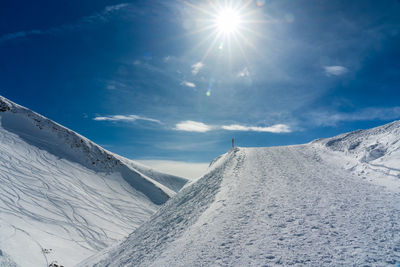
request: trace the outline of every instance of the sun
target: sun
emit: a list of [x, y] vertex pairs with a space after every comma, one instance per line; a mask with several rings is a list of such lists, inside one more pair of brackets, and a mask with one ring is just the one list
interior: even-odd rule
[[258, 5], [254, 5], [255, 0], [208, 0], [206, 1], [198, 1], [194, 4], [195, 1], [184, 1], [186, 9], [184, 9], [187, 14], [183, 25], [188, 31], [188, 36], [196, 36], [197, 41], [191, 50], [197, 52], [200, 48], [203, 52], [202, 61], [206, 60], [209, 56], [213, 55], [216, 60], [220, 60], [225, 59], [229, 60], [228, 64], [241, 57], [248, 61], [247, 55], [251, 49], [257, 53], [257, 47], [252, 43], [259, 38], [265, 38], [261, 32], [261, 24], [266, 22], [263, 17], [263, 14]]
[[230, 34], [235, 33], [239, 29], [241, 22], [241, 17], [239, 11], [229, 7], [226, 7], [218, 12], [216, 15], [215, 20], [215, 25], [219, 33], [224, 34]]

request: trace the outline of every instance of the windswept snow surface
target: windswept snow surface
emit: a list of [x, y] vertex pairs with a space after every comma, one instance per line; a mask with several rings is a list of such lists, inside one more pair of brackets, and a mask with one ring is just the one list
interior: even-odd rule
[[363, 177], [348, 167], [348, 161], [355, 158], [354, 163], [361, 164], [373, 163], [370, 168], [375, 168], [376, 162], [368, 160], [372, 150], [370, 144], [378, 142], [386, 152], [372, 153], [387, 159], [380, 164], [395, 169], [400, 165], [395, 146], [400, 138], [398, 134], [399, 126], [397, 122], [378, 129], [353, 133], [354, 140], [360, 140], [358, 151], [349, 152], [348, 147], [343, 144], [343, 149], [331, 150], [335, 140], [345, 141], [345, 135], [304, 145], [266, 148], [237, 148], [218, 158], [213, 164], [209, 172], [196, 182], [185, 188], [167, 203], [146, 223], [142, 225], [123, 242], [89, 258], [78, 266], [268, 266], [397, 266], [400, 260], [400, 207], [399, 178], [390, 184], [378, 185], [369, 180], [386, 179], [385, 172], [364, 172]]
[[385, 186], [390, 189], [395, 191], [399, 191], [400, 169], [400, 121], [394, 121], [394, 122], [378, 127], [366, 130], [360, 130], [340, 135], [336, 137], [314, 141], [313, 144], [320, 145], [326, 148], [323, 158], [335, 165], [343, 166], [359, 177], [373, 183]]
[[71, 266], [106, 247], [120, 241], [145, 221], [171, 196], [185, 184], [186, 180], [172, 175], [165, 175], [107, 151], [74, 132], [4, 98], [0, 97], [0, 266], [46, 266], [55, 261], [64, 266]]

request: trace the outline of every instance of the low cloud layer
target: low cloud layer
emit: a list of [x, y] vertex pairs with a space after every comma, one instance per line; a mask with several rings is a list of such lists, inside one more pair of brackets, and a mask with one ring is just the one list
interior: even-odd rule
[[206, 162], [202, 163], [194, 163], [178, 161], [164, 160], [135, 160], [135, 161], [153, 168], [159, 171], [170, 174], [186, 178], [191, 180], [195, 180], [205, 174], [210, 164]]
[[258, 132], [281, 133], [288, 133], [292, 132], [291, 128], [287, 125], [283, 124], [277, 124], [270, 126], [266, 127], [256, 126], [247, 126], [238, 124], [224, 125], [208, 125], [201, 122], [191, 121], [183, 121], [175, 125], [175, 130], [193, 132], [206, 132], [214, 130], [238, 131]]

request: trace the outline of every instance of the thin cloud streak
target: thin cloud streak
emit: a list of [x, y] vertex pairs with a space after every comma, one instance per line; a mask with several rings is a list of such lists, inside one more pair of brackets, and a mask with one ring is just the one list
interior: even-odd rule
[[197, 85], [192, 82], [186, 81], [184, 81], [180, 84], [191, 88], [195, 88], [196, 86]]
[[114, 121], [114, 122], [118, 121], [122, 121], [133, 122], [139, 120], [152, 122], [160, 124], [162, 124], [160, 120], [155, 119], [131, 114], [133, 115], [120, 115], [104, 116], [100, 116], [93, 118], [93, 120], [98, 121]]
[[288, 133], [292, 132], [292, 131], [288, 125], [282, 124], [278, 124], [267, 127], [251, 126], [246, 126], [235, 124], [231, 125], [227, 125], [221, 126], [222, 129], [230, 131], [244, 131], [261, 132], [280, 133]]
[[183, 121], [179, 123], [176, 124], [175, 130], [181, 131], [196, 132], [207, 132], [212, 130], [213, 128], [213, 126], [207, 125], [201, 122], [192, 121], [188, 120], [189, 121]]
[[191, 121], [182, 121], [176, 125], [175, 130], [181, 131], [196, 132], [208, 132], [214, 130], [238, 131], [257, 132], [281, 133], [288, 133], [292, 132], [291, 128], [287, 125], [283, 124], [277, 124], [270, 126], [266, 127], [256, 126], [246, 126], [238, 124], [224, 125], [220, 126], [216, 125], [208, 125], [201, 122]]
[[91, 15], [83, 17], [74, 23], [61, 25], [57, 27], [53, 27], [43, 30], [37, 29], [25, 31], [21, 31], [10, 33], [0, 36], [0, 44], [9, 41], [20, 38], [25, 38], [29, 36], [40, 35], [53, 34], [64, 31], [73, 30], [77, 30], [81, 29], [86, 25], [94, 24], [98, 22], [104, 22], [108, 20], [108, 16], [117, 11], [130, 5], [126, 3], [116, 4], [118, 5], [107, 6], [100, 12], [95, 13]]
[[345, 67], [341, 66], [325, 66], [324, 68], [326, 76], [340, 76], [345, 74], [348, 73], [349, 70]]

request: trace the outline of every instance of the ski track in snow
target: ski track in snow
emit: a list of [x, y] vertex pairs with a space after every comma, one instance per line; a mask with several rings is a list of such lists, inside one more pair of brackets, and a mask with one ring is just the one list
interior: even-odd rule
[[400, 194], [367, 182], [344, 168], [337, 168], [322, 159], [320, 146], [314, 145], [265, 148], [242, 148], [234, 150], [225, 158], [224, 163], [194, 184], [186, 188], [170, 201], [147, 223], [138, 228], [126, 241], [95, 256], [85, 262], [88, 267], [97, 262], [97, 266], [175, 266], [394, 266], [400, 261]]
[[58, 265], [71, 266], [104, 248], [120, 241], [150, 217], [157, 209], [162, 204], [175, 194], [187, 181], [186, 179], [162, 173], [107, 151], [83, 136], [5, 98], [0, 95], [0, 265], [13, 266], [46, 266], [56, 261]]
[[[77, 164], [59, 158], [24, 142], [17, 135], [0, 128], [0, 248], [22, 265], [39, 266], [44, 266], [54, 260], [69, 266], [121, 239], [142, 223], [156, 210], [156, 206], [145, 199], [142, 194], [135, 193], [125, 181], [116, 174], [110, 175], [103, 173], [97, 173]], [[45, 254], [41, 252], [45, 249], [53, 249], [53, 253]], [[27, 246], [32, 248], [28, 251], [18, 251]], [[20, 257], [21, 254], [28, 254], [28, 257]], [[31, 245], [22, 244], [18, 242], [25, 242]]]

